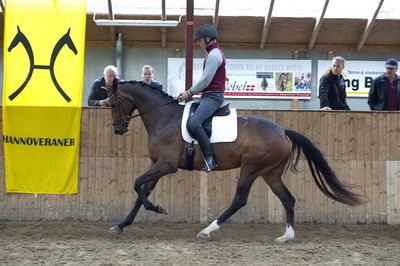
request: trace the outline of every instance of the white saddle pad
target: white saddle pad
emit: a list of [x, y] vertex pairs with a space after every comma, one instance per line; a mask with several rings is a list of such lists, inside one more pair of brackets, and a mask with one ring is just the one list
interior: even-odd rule
[[[230, 108], [230, 114], [227, 116], [217, 116], [213, 117], [212, 122], [212, 133], [210, 139], [210, 143], [227, 142], [232, 142], [236, 140], [237, 136], [237, 116], [235, 108]], [[191, 106], [194, 101], [190, 101], [185, 104], [182, 120], [181, 126], [182, 136], [185, 141], [191, 143], [193, 140], [196, 145], [198, 142], [190, 136], [187, 130], [187, 126], [186, 126]]]

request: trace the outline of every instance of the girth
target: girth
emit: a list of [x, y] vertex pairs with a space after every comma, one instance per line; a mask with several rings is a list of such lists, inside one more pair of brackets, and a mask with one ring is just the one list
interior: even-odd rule
[[[230, 114], [229, 103], [226, 104], [222, 106], [213, 113], [202, 125], [205, 130], [206, 133], [209, 138], [211, 137], [212, 129], [212, 118], [215, 116], [227, 116]], [[192, 138], [195, 138], [190, 130], [189, 126], [188, 125], [192, 118], [194, 113], [197, 109], [199, 105], [199, 102], [193, 102], [190, 108], [189, 116], [187, 121], [186, 126], [188, 132]]]

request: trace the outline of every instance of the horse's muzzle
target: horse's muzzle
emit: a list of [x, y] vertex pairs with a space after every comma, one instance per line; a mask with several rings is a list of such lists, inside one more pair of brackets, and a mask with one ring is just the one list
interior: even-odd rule
[[112, 124], [114, 129], [114, 134], [121, 135], [125, 134], [128, 130], [128, 123], [126, 122], [121, 121], [117, 121]]

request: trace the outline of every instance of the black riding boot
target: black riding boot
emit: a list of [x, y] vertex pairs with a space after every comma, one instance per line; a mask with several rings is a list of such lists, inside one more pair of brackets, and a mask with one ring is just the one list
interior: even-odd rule
[[202, 169], [202, 171], [210, 172], [210, 171], [218, 166], [218, 165], [213, 154], [208, 154], [204, 155], [205, 166]]
[[209, 138], [202, 127], [198, 125], [195, 129], [197, 130], [192, 130], [193, 134], [197, 140], [204, 156], [205, 165], [202, 169], [202, 171], [210, 172], [212, 169], [218, 166], [213, 153]]

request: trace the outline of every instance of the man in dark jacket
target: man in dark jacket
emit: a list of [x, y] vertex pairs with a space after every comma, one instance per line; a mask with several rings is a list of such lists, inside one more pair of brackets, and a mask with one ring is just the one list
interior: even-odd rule
[[400, 79], [396, 72], [398, 68], [398, 64], [397, 60], [393, 59], [388, 59], [385, 64], [385, 73], [378, 77], [373, 80], [369, 93], [368, 98], [368, 103], [372, 111], [373, 110], [400, 111]]
[[88, 97], [88, 105], [91, 106], [109, 106], [109, 103], [107, 94], [107, 90], [111, 88], [113, 83], [114, 78], [117, 78], [118, 74], [118, 71], [116, 67], [111, 65], [107, 65], [109, 66], [106, 66], [103, 72], [103, 77], [101, 78], [96, 79], [91, 86], [90, 91], [90, 93]]
[[344, 68], [345, 62], [343, 57], [338, 56], [333, 58], [332, 63], [332, 69], [328, 73], [321, 77], [320, 82], [319, 88], [320, 106], [321, 110], [350, 110], [350, 109], [346, 102], [346, 86], [343, 77], [341, 73]]

